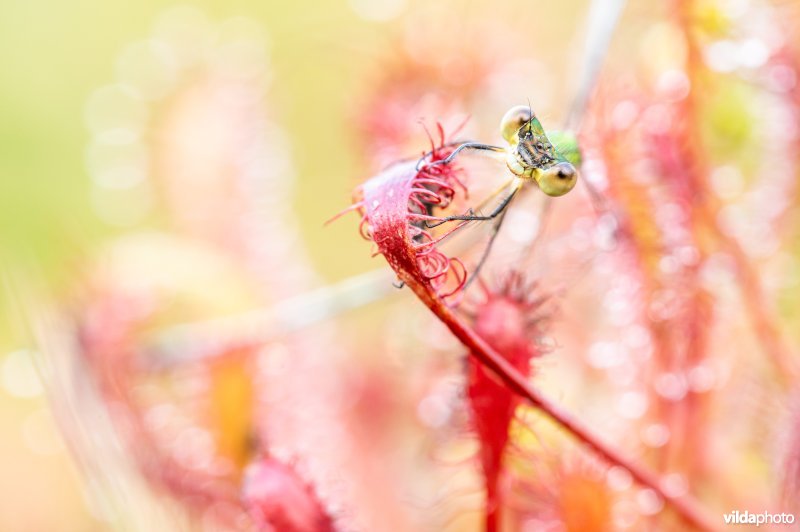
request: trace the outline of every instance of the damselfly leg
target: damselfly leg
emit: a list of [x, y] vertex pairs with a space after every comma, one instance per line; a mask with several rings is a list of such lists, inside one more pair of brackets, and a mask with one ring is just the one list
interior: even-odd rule
[[493, 220], [506, 210], [516, 194], [521, 189], [521, 181], [508, 194], [493, 210], [490, 214], [486, 215], [476, 214], [473, 209], [469, 209], [465, 215], [455, 215], [444, 217], [440, 220], [434, 223], [426, 222], [426, 228], [434, 228], [451, 221], [486, 221]]
[[[464, 290], [467, 290], [474, 280], [478, 278], [482, 269], [489, 257], [494, 243], [499, 233], [507, 212], [507, 209], [504, 208], [499, 211], [489, 239], [480, 257], [471, 274], [464, 285]], [[516, 193], [517, 188], [507, 199], [506, 204], [507, 205]]]
[[432, 152], [427, 152], [420, 158], [417, 164], [416, 169], [418, 172], [422, 167], [425, 164], [432, 166], [448, 164], [463, 150], [487, 151], [504, 153], [506, 148], [475, 142], [464, 142], [456, 147], [454, 151], [445, 158], [441, 160], [426, 163], [426, 159], [431, 156]]

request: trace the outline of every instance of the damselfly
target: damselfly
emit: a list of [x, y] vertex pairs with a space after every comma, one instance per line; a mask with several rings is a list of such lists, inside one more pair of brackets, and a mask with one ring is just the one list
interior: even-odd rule
[[[417, 166], [450, 164], [460, 152], [467, 150], [484, 151], [496, 154], [506, 165], [511, 175], [509, 180], [500, 187], [476, 208], [468, 210], [465, 214], [446, 216], [435, 222], [424, 222], [428, 229], [453, 221], [470, 222], [493, 221], [491, 236], [467, 284], [474, 280], [487, 259], [510, 204], [519, 191], [528, 183], [535, 182], [540, 190], [548, 196], [555, 197], [562, 196], [574, 188], [578, 178], [577, 167], [580, 163], [580, 153], [573, 135], [557, 132], [551, 134], [556, 143], [552, 142], [539, 120], [529, 106], [515, 106], [504, 115], [500, 124], [501, 135], [509, 145], [503, 147], [469, 141], [458, 145], [449, 156], [441, 160], [428, 162], [429, 154], [423, 155]], [[495, 203], [498, 197], [502, 197], [487, 215], [481, 213], [484, 208]]]

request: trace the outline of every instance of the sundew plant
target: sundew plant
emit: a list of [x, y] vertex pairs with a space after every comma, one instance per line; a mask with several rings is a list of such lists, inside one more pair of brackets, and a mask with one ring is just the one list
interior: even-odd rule
[[[678, 0], [649, 4], [613, 0], [571, 1], [568, 16], [545, 17], [535, 6], [350, 0], [347, 11], [366, 33], [327, 32], [339, 19], [308, 21], [320, 36], [307, 54], [302, 24], [287, 38], [293, 19], [266, 20], [256, 11], [229, 17], [187, 6], [163, 9], [140, 38], [121, 47], [104, 82], [85, 94], [87, 199], [100, 237], [70, 235], [69, 263], [53, 269], [37, 254], [7, 261], [8, 304], [88, 500], [86, 516], [63, 530], [231, 530], [287, 532], [462, 531], [712, 531], [736, 524], [792, 529], [800, 515], [800, 361], [798, 351], [800, 119], [800, 3], [775, 0]], [[325, 101], [292, 100], [291, 77]], [[342, 79], [338, 92], [325, 88], [334, 69]], [[22, 531], [40, 522], [17, 516]]]

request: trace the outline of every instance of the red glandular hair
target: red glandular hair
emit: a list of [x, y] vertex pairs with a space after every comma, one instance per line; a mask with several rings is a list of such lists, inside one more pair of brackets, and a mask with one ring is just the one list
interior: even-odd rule
[[[357, 200], [352, 207], [362, 213], [361, 234], [378, 245], [378, 253], [382, 254], [397, 273], [400, 280], [406, 283], [423, 299], [441, 298], [456, 302], [468, 276], [462, 261], [455, 257], [449, 257], [437, 248], [437, 244], [452, 232], [462, 227], [464, 223], [458, 223], [443, 233], [435, 236], [426, 224], [441, 221], [440, 217], [433, 215], [433, 209], [445, 209], [451, 204], [459, 190], [467, 192], [460, 178], [461, 170], [456, 164], [423, 164], [418, 168], [417, 159], [394, 164], [356, 189]], [[443, 160], [453, 151], [453, 147], [445, 143], [445, 134], [439, 126], [440, 143], [432, 146], [429, 163]]]

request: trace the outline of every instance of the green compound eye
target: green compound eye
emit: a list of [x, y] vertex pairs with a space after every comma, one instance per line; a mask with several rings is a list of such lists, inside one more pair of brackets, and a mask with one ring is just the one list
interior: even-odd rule
[[575, 167], [569, 162], [564, 161], [556, 164], [548, 169], [535, 172], [533, 176], [542, 191], [549, 196], [555, 197], [564, 195], [573, 189], [577, 181], [578, 173]]

